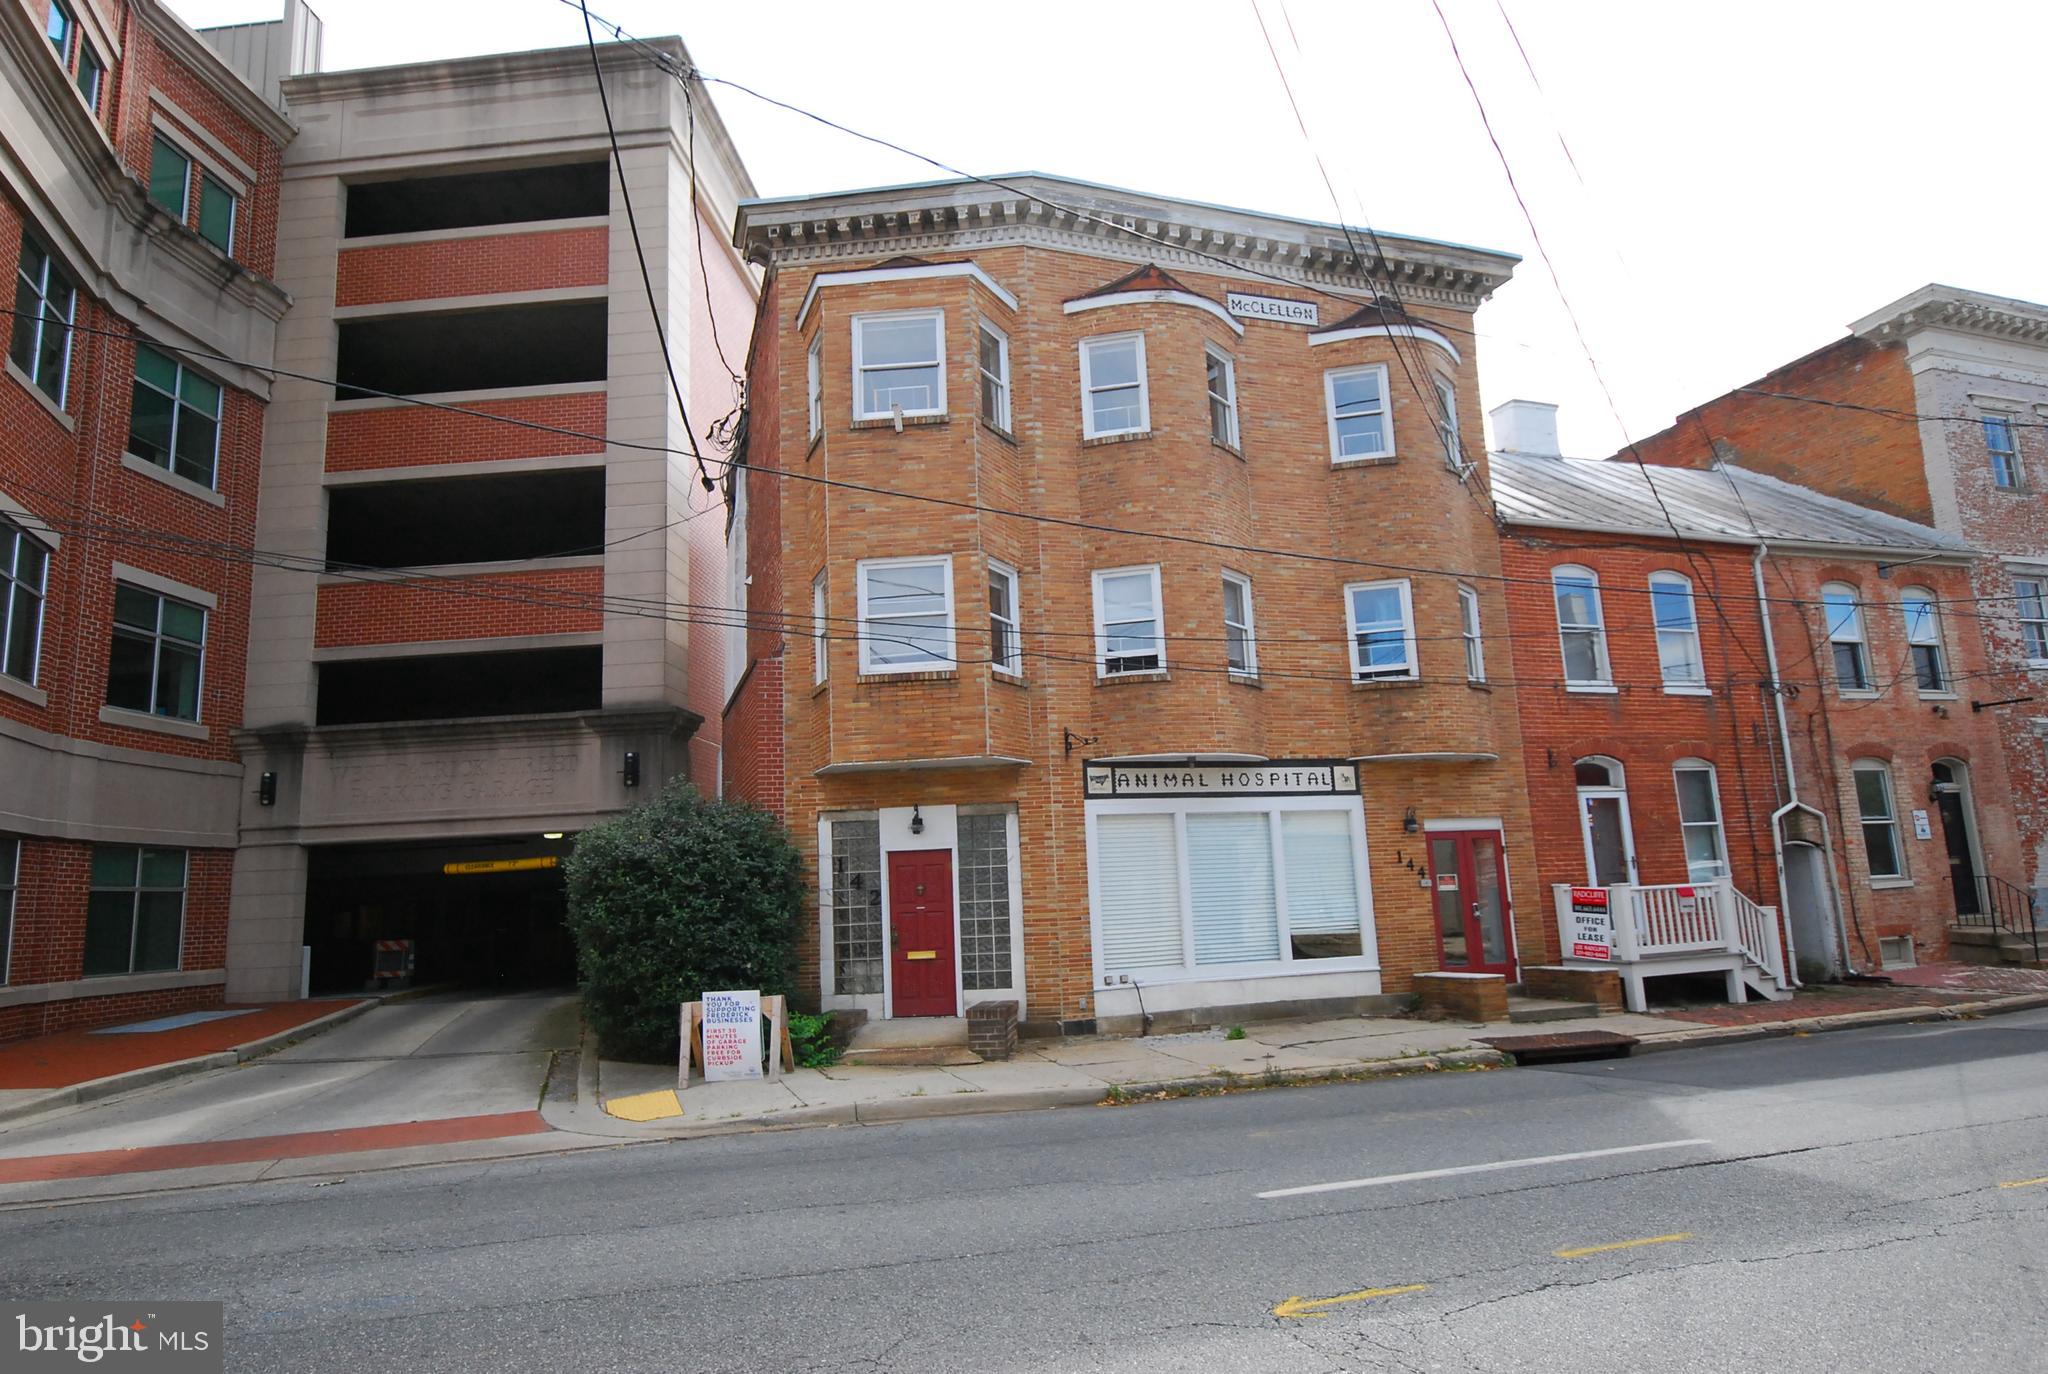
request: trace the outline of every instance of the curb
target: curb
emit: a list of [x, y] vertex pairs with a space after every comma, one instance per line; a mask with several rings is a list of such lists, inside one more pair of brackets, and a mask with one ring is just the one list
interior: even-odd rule
[[10, 1122], [73, 1105], [82, 1104], [181, 1077], [217, 1069], [233, 1067], [354, 1019], [390, 998], [372, 996], [318, 1018], [223, 1051], [136, 1069], [55, 1089], [38, 1096], [0, 1107], [0, 1122]]
[[1978, 1001], [1841, 1013], [1785, 1021], [1681, 1031], [1659, 1036], [1644, 1037], [1632, 1053], [1637, 1055], [1861, 1028], [2016, 1013], [2048, 1007], [2048, 994], [2018, 994]]

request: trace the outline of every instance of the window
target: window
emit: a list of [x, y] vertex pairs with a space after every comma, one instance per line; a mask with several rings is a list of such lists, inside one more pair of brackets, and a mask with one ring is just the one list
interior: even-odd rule
[[91, 880], [84, 949], [84, 975], [95, 976], [177, 969], [180, 959], [187, 870], [187, 851], [129, 846], [95, 846], [92, 853]]
[[829, 894], [832, 927], [833, 989], [837, 995], [881, 994], [883, 987], [883, 892], [878, 820], [872, 817], [828, 821], [831, 883]]
[[48, 562], [48, 549], [10, 522], [0, 518], [0, 673], [31, 684], [36, 681]]
[[68, 70], [77, 34], [76, 18], [63, 0], [51, 0], [46, 23], [46, 33], [56, 50], [61, 64]]
[[1902, 878], [1906, 876], [1900, 843], [1889, 770], [1882, 762], [1858, 761], [1852, 771], [1870, 878]]
[[1346, 591], [1353, 675], [1356, 681], [1414, 678], [1418, 675], [1409, 582], [1404, 580], [1347, 586]]
[[146, 345], [137, 347], [128, 449], [134, 456], [211, 489], [215, 484], [222, 395], [221, 386]]
[[1093, 575], [1098, 676], [1159, 671], [1166, 667], [1162, 623], [1160, 571], [1156, 566], [1099, 571]]
[[1649, 578], [1651, 610], [1656, 631], [1662, 681], [1666, 687], [1698, 688], [1705, 686], [1705, 675], [1692, 584], [1685, 576], [1670, 572], [1657, 572]]
[[1700, 759], [1684, 759], [1673, 765], [1688, 882], [1707, 883], [1728, 877], [1731, 871], [1727, 861], [1715, 771], [1712, 765]]
[[1387, 407], [1387, 368], [1383, 365], [1332, 371], [1325, 374], [1327, 416], [1333, 462], [1393, 456], [1394, 451]]
[[1479, 596], [1471, 587], [1458, 586], [1458, 593], [1462, 636], [1468, 682], [1482, 682], [1486, 679], [1481, 625]]
[[21, 241], [9, 358], [31, 382], [61, 408], [66, 404], [72, 329], [76, 305], [76, 288], [41, 245], [25, 234]]
[[2021, 484], [2021, 473], [2015, 426], [2011, 416], [1999, 414], [1987, 414], [1982, 417], [1981, 424], [1995, 486], [2005, 489], [2017, 489]]
[[198, 721], [206, 612], [198, 606], [124, 584], [116, 584], [114, 626], [106, 704], [118, 708], [189, 721]]
[[1095, 803], [1089, 809], [1097, 958], [1104, 975], [1133, 974], [1140, 983], [1166, 976], [1230, 976], [1261, 965], [1278, 971], [1301, 961], [1356, 957], [1367, 952], [1357, 803], [1332, 805], [1325, 799], [1271, 800], [1233, 799]]
[[225, 185], [210, 175], [202, 175], [199, 202], [198, 233], [225, 253], [232, 253], [238, 199]]
[[149, 198], [181, 222], [185, 221], [188, 212], [190, 192], [191, 159], [160, 135], [153, 139], [151, 169], [148, 187]]
[[827, 615], [827, 586], [826, 573], [821, 570], [814, 579], [812, 586], [812, 620], [813, 676], [814, 684], [822, 684], [828, 680], [830, 639]]
[[1207, 348], [1205, 352], [1205, 369], [1212, 441], [1234, 449], [1240, 448], [1234, 362], [1229, 356], [1214, 348]]
[[104, 65], [89, 45], [81, 40], [75, 76], [76, 84], [89, 109], [97, 114], [99, 110], [104, 74]]
[[2019, 622], [2025, 654], [2030, 663], [2048, 663], [2048, 587], [2040, 578], [2014, 578], [2014, 588]]
[[1921, 693], [1938, 693], [1950, 691], [1952, 686], [1947, 674], [1936, 601], [1932, 592], [1923, 587], [1909, 587], [1900, 592], [1900, 603], [1918, 689]]
[[1223, 618], [1228, 669], [1231, 673], [1251, 676], [1257, 673], [1257, 663], [1251, 581], [1244, 576], [1226, 571], [1222, 576]]
[[19, 876], [20, 840], [0, 837], [0, 986], [9, 981], [11, 969], [11, 935]]
[[1018, 581], [1016, 571], [991, 559], [988, 565], [990, 628], [989, 658], [993, 670], [1021, 676], [1023, 672], [1019, 618]]
[[1831, 583], [1821, 589], [1827, 637], [1832, 645], [1833, 669], [1838, 689], [1845, 692], [1871, 690], [1871, 683], [1859, 595], [1853, 588]]
[[818, 336], [814, 337], [807, 351], [807, 439], [816, 439], [822, 431], [823, 423], [822, 380], [822, 351], [823, 335], [822, 329]]
[[1437, 399], [1439, 414], [1436, 420], [1436, 426], [1444, 452], [1445, 463], [1454, 471], [1463, 473], [1464, 462], [1457, 410], [1457, 395], [1452, 383], [1441, 377], [1431, 377]]
[[1553, 587], [1566, 683], [1568, 687], [1610, 687], [1612, 680], [1598, 578], [1590, 569], [1574, 566], [1563, 566], [1553, 570]]
[[1009, 433], [1012, 427], [1010, 391], [1009, 346], [1007, 335], [983, 321], [978, 328], [978, 357], [980, 418], [1003, 433]]
[[862, 674], [945, 670], [955, 667], [950, 558], [944, 556], [864, 561], [858, 565], [858, 611]]
[[891, 418], [899, 408], [904, 416], [930, 416], [945, 413], [942, 312], [930, 311], [853, 317], [853, 340], [856, 420]]
[[1013, 987], [1009, 817], [1006, 813], [963, 812], [958, 816], [960, 963], [963, 989], [972, 992]]
[[1082, 340], [1080, 347], [1084, 439], [1149, 431], [1149, 406], [1143, 336], [1129, 334]]

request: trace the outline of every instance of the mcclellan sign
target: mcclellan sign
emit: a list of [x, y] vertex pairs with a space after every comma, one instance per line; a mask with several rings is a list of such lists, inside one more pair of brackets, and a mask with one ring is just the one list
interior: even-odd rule
[[1327, 760], [1280, 760], [1254, 763], [1171, 763], [1145, 764], [1089, 763], [1084, 767], [1085, 793], [1090, 798], [1144, 798], [1186, 796], [1309, 796], [1355, 794], [1359, 790], [1357, 766], [1348, 762]]
[[1226, 308], [1232, 316], [1311, 326], [1319, 324], [1319, 307], [1315, 303], [1268, 297], [1229, 291], [1226, 296]]

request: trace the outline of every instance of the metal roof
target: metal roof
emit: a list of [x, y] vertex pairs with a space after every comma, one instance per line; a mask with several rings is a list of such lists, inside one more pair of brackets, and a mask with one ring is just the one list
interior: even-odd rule
[[1490, 455], [1491, 489], [1496, 507], [1507, 523], [1588, 531], [1615, 531], [1668, 536], [1674, 523], [1684, 537], [1714, 542], [1794, 544], [1971, 555], [1971, 546], [1954, 536], [1736, 466], [1720, 465], [1708, 470], [1652, 466], [1647, 474], [1634, 464], [1496, 452]]

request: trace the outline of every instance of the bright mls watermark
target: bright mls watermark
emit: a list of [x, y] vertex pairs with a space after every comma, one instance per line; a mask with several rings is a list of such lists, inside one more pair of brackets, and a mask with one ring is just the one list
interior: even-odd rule
[[220, 1374], [225, 1369], [222, 1302], [116, 1302], [110, 1303], [0, 1302], [0, 1352], [13, 1355], [0, 1364], [9, 1373], [31, 1374], [89, 1366], [114, 1371], [150, 1371], [154, 1374]]

